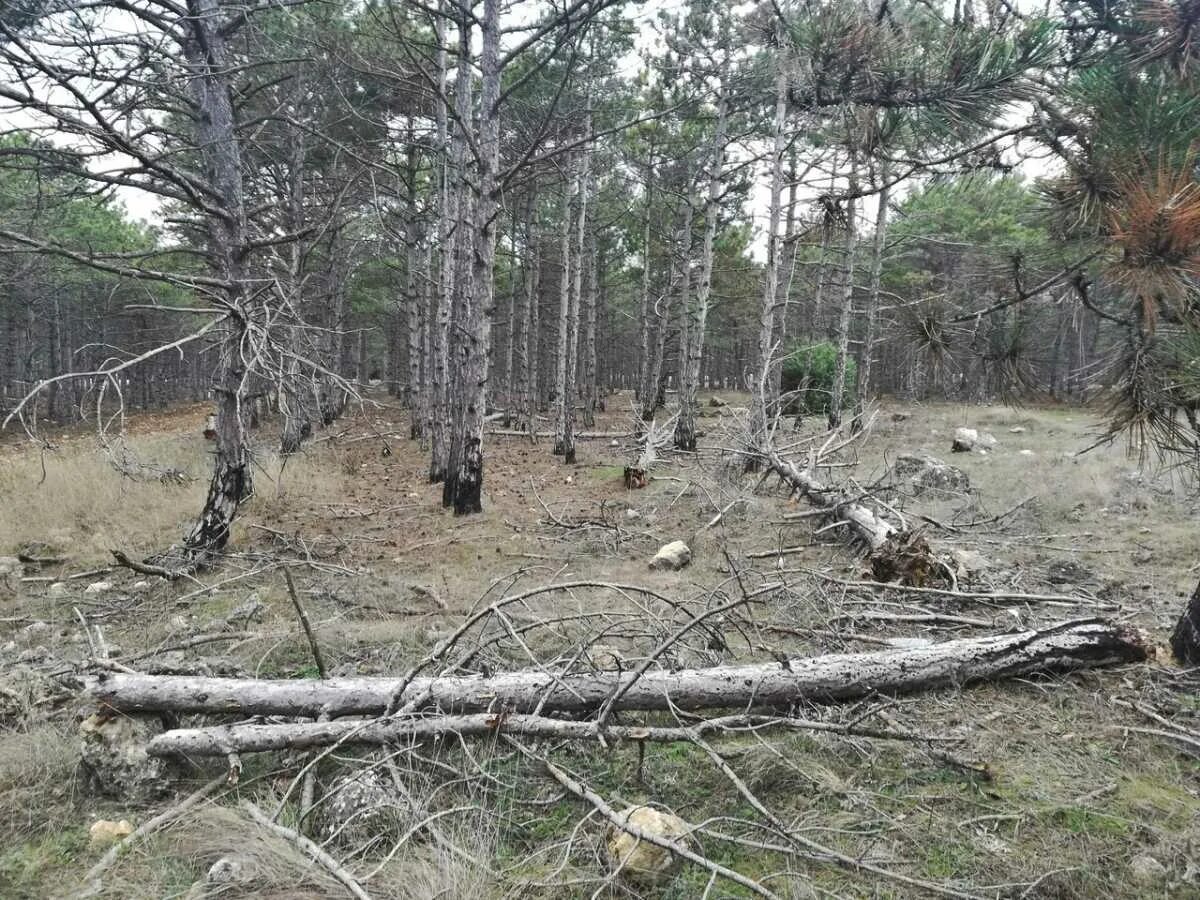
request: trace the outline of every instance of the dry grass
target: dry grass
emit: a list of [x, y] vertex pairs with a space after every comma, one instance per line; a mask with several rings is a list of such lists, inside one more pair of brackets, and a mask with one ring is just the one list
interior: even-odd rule
[[[440, 510], [440, 488], [426, 484], [424, 453], [398, 440], [385, 457], [373, 435], [403, 426], [381, 414], [370, 429], [347, 422], [348, 442], [326, 442], [283, 465], [264, 447], [255, 500], [244, 509], [228, 566], [202, 577], [210, 585], [238, 573], [264, 551], [318, 558], [358, 574], [293, 569], [329, 665], [346, 673], [401, 671], [457, 627], [467, 611], [504, 591], [575, 579], [642, 584], [686, 605], [739, 590], [724, 551], [748, 580], [775, 578], [776, 559], [747, 559], [744, 552], [810, 543], [812, 522], [782, 523], [789, 506], [771, 484], [709, 531], [699, 531], [720, 506], [756, 483], [736, 466], [716, 477], [716, 455], [666, 464], [647, 489], [626, 493], [618, 475], [627, 450], [584, 441], [574, 469], [515, 438], [490, 442], [484, 516], [457, 520]], [[1030, 897], [1197, 897], [1200, 886], [1183, 878], [1200, 837], [1200, 767], [1170, 744], [1122, 732], [1121, 725], [1141, 722], [1109, 701], [1115, 695], [1195, 708], [1164, 685], [1162, 669], [1148, 666], [929, 694], [902, 700], [891, 713], [915, 729], [963, 736], [955, 752], [989, 762], [995, 778], [988, 783], [912, 744], [801, 734], [722, 740], [727, 759], [781, 817], [854, 857], [866, 856], [908, 874], [969, 887], [1021, 883], [1054, 871]], [[986, 529], [928, 530], [940, 545], [978, 550], [994, 564], [984, 577], [998, 588], [1103, 594], [1160, 640], [1194, 582], [1196, 494], [1189, 483], [1161, 472], [1140, 472], [1118, 445], [1076, 456], [1102, 428], [1097, 418], [1082, 410], [885, 404], [855, 468], [830, 472], [869, 485], [900, 452], [926, 451], [966, 470], [974, 487], [969, 497], [898, 499], [905, 510], [960, 524], [1003, 513], [1033, 494], [1037, 498]], [[366, 886], [379, 898], [589, 897], [602, 881], [601, 829], [579, 804], [560, 798], [541, 772], [496, 746], [447, 742], [419, 748], [431, 761], [407, 761], [426, 812], [463, 805], [477, 808], [438, 820], [444, 837], [486, 862], [475, 867], [422, 830]], [[66, 724], [42, 723], [0, 738], [0, 794], [10, 847], [0, 864], [0, 897], [62, 896], [97, 855], [86, 849], [86, 825], [97, 815], [142, 821], [155, 811], [74, 793], [74, 752]], [[0, 522], [0, 552], [56, 524], [75, 565], [103, 556], [108, 545], [91, 534], [93, 518], [140, 551], [161, 548], [199, 506], [199, 490], [126, 484], [83, 447], [60, 451], [56, 463], [90, 467], [90, 477], [46, 483], [62, 516], [40, 511], [37, 459], [0, 458], [1, 489], [30, 521]], [[108, 897], [178, 897], [230, 850], [245, 850], [262, 869], [258, 881], [219, 896], [299, 898], [346, 895], [292, 847], [245, 819], [230, 796], [175, 825], [114, 868], [106, 883]], [[213, 630], [254, 591], [267, 607], [254, 640], [198, 648], [184, 657], [225, 661], [272, 676], [312, 677], [312, 660], [277, 572], [177, 601], [196, 585], [165, 585], [112, 602], [104, 633], [126, 653]], [[753, 818], [697, 747], [649, 746], [641, 769], [633, 748], [556, 747], [555, 758], [614, 801], [661, 803], [693, 822], [725, 814]], [[764, 643], [799, 654], [870, 648], [854, 637], [951, 636], [945, 629], [838, 621], [846, 596], [797, 574], [791, 591], [763, 601], [755, 618], [818, 630], [795, 640], [762, 634], [736, 636], [728, 649], [680, 648], [677, 662], [762, 655]], [[539, 596], [509, 611], [518, 626], [539, 616], [632, 613], [626, 635], [604, 638], [605, 649], [635, 659], [664, 635], [663, 603], [583, 588]], [[783, 896], [918, 897], [919, 893], [822, 865], [791, 862], [804, 873], [771, 884]], [[269, 811], [298, 768], [297, 756], [248, 757], [240, 791]], [[147, 453], [202, 475], [206, 448], [185, 433], [140, 435]], [[854, 578], [861, 565], [826, 535], [785, 562]], [[586, 622], [526, 633], [527, 648], [543, 659], [569, 657], [584, 643]], [[619, 542], [603, 530], [574, 532], [547, 524], [530, 482], [558, 516], [595, 519], [603, 502], [629, 534]], [[738, 870], [764, 877], [790, 861], [710, 841], [705, 848]], [[682, 572], [649, 572], [645, 561], [660, 542], [691, 537], [696, 558]], [[1151, 853], [1170, 870], [1170, 881], [1151, 890], [1130, 882], [1126, 866], [1139, 853]], [[952, 431], [960, 424], [994, 433], [1000, 445], [986, 454], [949, 454]], [[673, 900], [703, 896], [707, 874], [691, 867], [653, 896]], [[69, 603], [57, 612], [54, 651], [77, 655]], [[35, 584], [10, 613], [48, 619], [51, 602]], [[953, 602], [944, 611], [1015, 624], [1008, 610]], [[1051, 585], [1048, 568], [1067, 560], [1081, 566], [1079, 583]], [[527, 666], [529, 660], [511, 644], [487, 660]], [[1021, 607], [1023, 624], [1072, 613]], [[490, 778], [460, 784], [452, 773], [479, 765]], [[705, 417], [710, 442], [721, 440], [719, 415]], [[409, 586], [432, 586], [447, 609]], [[354, 759], [322, 768], [323, 783]], [[351, 859], [360, 876], [380, 861]], [[984, 895], [1019, 895], [1023, 889], [982, 889]], [[116, 572], [117, 596], [134, 576]], [[141, 503], [113, 504], [114, 491]], [[604, 886], [598, 896], [633, 896]], [[621, 427], [619, 411], [600, 427]]]

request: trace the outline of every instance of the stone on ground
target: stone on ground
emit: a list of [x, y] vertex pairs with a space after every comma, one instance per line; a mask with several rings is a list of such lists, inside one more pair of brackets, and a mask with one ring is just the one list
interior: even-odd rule
[[970, 480], [966, 473], [959, 468], [948, 464], [933, 456], [912, 454], [900, 454], [893, 467], [893, 474], [896, 479], [905, 481], [910, 485], [914, 495], [919, 496], [928, 491], [951, 493], [964, 493], [970, 490]]
[[654, 570], [679, 570], [686, 566], [690, 563], [692, 556], [691, 550], [686, 543], [680, 540], [676, 540], [662, 546], [649, 563], [649, 567]]
[[964, 427], [960, 427], [955, 430], [951, 448], [953, 452], [968, 452], [973, 449], [979, 439], [978, 430]]
[[93, 823], [89, 829], [89, 845], [94, 849], [106, 848], [133, 833], [134, 829], [128, 818], [117, 821], [102, 819]]
[[92, 787], [101, 794], [129, 799], [159, 797], [170, 791], [172, 770], [168, 759], [148, 756], [146, 747], [150, 739], [165, 730], [159, 717], [122, 714], [114, 716], [95, 714], [84, 720], [79, 727], [82, 762]]
[[[655, 884], [672, 876], [680, 867], [681, 859], [669, 850], [633, 835], [611, 824], [606, 839], [610, 868], [629, 881], [645, 884]], [[620, 816], [621, 822], [632, 826], [645, 834], [669, 840], [679, 844], [686, 844], [691, 828], [688, 823], [678, 817], [647, 806], [627, 808]]]
[[359, 851], [365, 850], [377, 843], [385, 843], [403, 829], [411, 817], [409, 806], [398, 793], [389, 773], [381, 769], [380, 765], [370, 765], [370, 760], [364, 760], [362, 765], [339, 776], [330, 784], [320, 805], [320, 830], [324, 838]]

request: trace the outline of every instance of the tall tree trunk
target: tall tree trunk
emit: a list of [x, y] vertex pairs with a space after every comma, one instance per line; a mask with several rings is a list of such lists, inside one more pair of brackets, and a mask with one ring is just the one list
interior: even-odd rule
[[574, 306], [573, 273], [574, 252], [573, 231], [573, 201], [580, 185], [578, 174], [574, 170], [579, 160], [573, 157], [568, 166], [562, 211], [561, 267], [558, 340], [556, 362], [555, 396], [556, 408], [556, 426], [553, 453], [564, 457], [564, 463], [575, 462], [573, 424], [575, 367], [572, 350], [572, 333], [578, 334], [578, 307]]
[[828, 423], [831, 430], [840, 427], [842, 419], [852, 316], [853, 312], [854, 264], [857, 232], [856, 225], [856, 214], [857, 202], [854, 196], [858, 189], [857, 160], [852, 151], [850, 162], [850, 172], [848, 182], [848, 197], [846, 205], [846, 228], [843, 266], [842, 303], [836, 332], [837, 352], [829, 402]]
[[874, 347], [876, 335], [881, 276], [887, 232], [887, 215], [890, 193], [888, 182], [890, 171], [887, 160], [881, 158], [878, 170], [880, 189], [877, 195], [879, 205], [876, 216], [872, 247], [871, 265], [865, 322], [865, 331], [860, 359], [857, 370], [857, 388], [855, 400], [855, 428], [860, 428], [864, 405], [871, 387]]
[[196, 136], [208, 188], [219, 207], [207, 217], [210, 257], [218, 276], [227, 284], [225, 300], [231, 313], [223, 332], [215, 381], [217, 416], [213, 473], [202, 513], [183, 541], [187, 563], [204, 564], [224, 548], [240, 503], [252, 494], [251, 460], [247, 429], [248, 372], [244, 368], [242, 351], [252, 317], [244, 263], [246, 218], [240, 147], [237, 136], [221, 10], [218, 0], [190, 0], [184, 51], [196, 113]]
[[[755, 450], [760, 442], [766, 440], [767, 431], [778, 397], [769, 393], [774, 382], [771, 376], [777, 318], [777, 298], [782, 264], [783, 250], [780, 229], [783, 183], [783, 168], [786, 145], [787, 93], [787, 76], [788, 66], [783, 27], [776, 25], [776, 100], [774, 112], [772, 166], [768, 222], [767, 257], [762, 298], [760, 306], [757, 367], [754, 380], [750, 386], [753, 417], [751, 425], [751, 450]], [[757, 469], [761, 459], [753, 452], [746, 456], [746, 469]]]
[[722, 190], [727, 121], [727, 92], [726, 79], [728, 63], [727, 51], [721, 69], [716, 125], [710, 151], [707, 194], [704, 208], [705, 222], [700, 275], [692, 317], [690, 321], [685, 363], [679, 388], [680, 406], [674, 437], [675, 446], [682, 450], [693, 452], [696, 448], [695, 419], [701, 360], [704, 348], [706, 326], [711, 289], [719, 206]]
[[[456, 141], [453, 146], [449, 136], [448, 113], [444, 99], [448, 83], [445, 44], [445, 0], [438, 5], [442, 13], [434, 17], [439, 91], [435, 103], [437, 138], [440, 155], [440, 175], [438, 189], [438, 243], [440, 255], [437, 303], [431, 305], [429, 396], [430, 422], [430, 483], [445, 482], [450, 460], [450, 344], [452, 307], [455, 287], [456, 248], [460, 235], [454, 226], [458, 211], [458, 167], [463, 161]], [[470, 78], [464, 66], [460, 66], [456, 89]]]
[[681, 369], [687, 357], [686, 348], [689, 334], [688, 319], [691, 296], [691, 272], [692, 228], [694, 207], [690, 199], [690, 176], [687, 180], [688, 186], [682, 204], [682, 221], [678, 235], [679, 259], [673, 262], [667, 289], [661, 301], [661, 307], [655, 303], [655, 312], [658, 322], [650, 370], [644, 391], [647, 398], [642, 405], [643, 421], [651, 421], [663, 403], [665, 391], [664, 370], [671, 318], [673, 296], [675, 287], [673, 281], [678, 280], [681, 322], [679, 345], [679, 360]]
[[[473, 205], [470, 309], [464, 325], [466, 349], [462, 383], [459, 387], [463, 408], [456, 420], [455, 440], [457, 464], [447, 484], [455, 515], [481, 512], [484, 471], [483, 429], [485, 413], [494, 293], [494, 265], [498, 206], [496, 197], [499, 161], [500, 35], [499, 14], [500, 0], [484, 0], [480, 66], [478, 194]], [[470, 47], [470, 21], [465, 18], [461, 24], [464, 59], [459, 61], [462, 69]]]
[[[651, 385], [649, 380], [652, 363], [650, 353], [652, 333], [650, 299], [651, 271], [652, 267], [651, 232], [654, 188], [654, 156], [652, 145], [647, 162], [645, 209], [643, 226], [642, 269], [638, 326], [640, 334], [636, 390], [643, 420], [648, 420], [646, 406], [654, 406], [655, 394], [650, 392]], [[653, 416], [653, 408], [648, 415]], [[658, 326], [662, 327], [661, 317]]]
[[527, 304], [526, 349], [524, 359], [525, 369], [523, 407], [526, 417], [526, 426], [532, 444], [537, 442], [537, 416], [539, 404], [539, 382], [541, 351], [540, 332], [540, 278], [541, 270], [540, 241], [532, 227], [532, 219], [530, 219], [529, 246], [529, 275], [526, 286]]
[[600, 292], [598, 280], [601, 267], [597, 253], [596, 236], [594, 228], [589, 228], [585, 250], [586, 290], [584, 337], [584, 350], [582, 370], [582, 392], [584, 425], [590, 429], [595, 426], [595, 414], [598, 404], [596, 331], [597, 323], [597, 315]]

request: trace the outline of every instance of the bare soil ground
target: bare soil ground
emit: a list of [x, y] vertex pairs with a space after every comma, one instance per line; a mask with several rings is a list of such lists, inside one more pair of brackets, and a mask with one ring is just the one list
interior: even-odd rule
[[[698, 664], [885, 648], [892, 640], [991, 633], [1097, 614], [1136, 623], [1161, 644], [1198, 576], [1197, 488], [1179, 473], [1141, 466], [1117, 445], [1077, 455], [1099, 432], [1099, 420], [1084, 410], [883, 403], [865, 440], [841, 455], [826, 477], [875, 487], [898, 514], [947, 552], [960, 551], [959, 589], [1078, 598], [991, 602], [845, 584], [863, 578], [864, 566], [834, 529], [818, 533], [773, 479], [742, 473], [734, 443], [738, 397], [724, 408], [707, 407], [700, 454], [666, 459], [644, 490], [626, 491], [621, 474], [632, 453], [627, 439], [582, 440], [574, 467], [551, 457], [549, 441], [497, 436], [489, 440], [484, 515], [457, 519], [440, 506], [440, 487], [426, 483], [427, 455], [408, 439], [407, 415], [388, 398], [318, 434], [305, 453], [284, 463], [263, 447], [254, 498], [242, 513], [223, 568], [172, 584], [108, 569], [110, 547], [143, 557], [176, 541], [203, 498], [207, 460], [200, 407], [131, 420], [127, 445], [139, 458], [187, 474], [189, 481], [122, 478], [85, 432], [56, 434], [45, 454], [10, 438], [0, 445], [0, 555], [24, 552], [47, 560], [0, 577], [0, 898], [70, 896], [102, 851], [89, 847], [88, 828], [97, 818], [145, 821], [170, 802], [97, 796], [79, 770], [76, 723], [91, 711], [49, 681], [100, 652], [135, 670], [241, 672], [262, 677], [314, 678], [314, 664], [284, 587], [278, 564], [289, 559], [330, 670], [338, 674], [401, 673], [482, 604], [519, 589], [571, 581], [642, 585], [689, 609], [702, 609], [749, 587], [781, 584], [717, 640], [688, 645], [663, 664]], [[1200, 726], [1195, 679], [1162, 656], [1148, 664], [870, 701], [850, 710], [812, 710], [809, 715], [891, 722], [940, 740], [889, 741], [815, 733], [764, 733], [719, 741], [721, 753], [787, 825], [858, 860], [980, 897], [1200, 897], [1200, 763], [1137, 706], [1194, 729]], [[465, 809], [442, 819], [445, 843], [415, 833], [389, 860], [378, 846], [361, 857], [338, 850], [374, 897], [735, 897], [745, 893], [693, 866], [663, 885], [639, 889], [606, 879], [602, 823], [503, 743], [446, 741], [404, 756], [425, 810]], [[612, 803], [653, 803], [739, 841], [697, 838], [705, 854], [791, 897], [922, 897], [928, 892], [889, 879], [770, 852], [771, 834], [698, 746], [669, 744], [634, 747], [559, 746], [552, 755]], [[240, 785], [144, 843], [108, 871], [101, 897], [182, 897], [222, 854], [242, 849], [261, 864], [255, 883], [225, 888], [222, 897], [338, 897], [346, 892], [290, 847], [238, 813], [237, 799], [251, 797], [270, 810], [304, 762], [297, 753], [248, 758]], [[607, 622], [602, 652], [634, 661], [658, 642], [671, 618], [642, 597], [598, 586], [547, 593], [513, 612], [524, 640], [497, 640], [491, 661], [518, 667], [580, 650], [582, 637]], [[902, 452], [929, 452], [968, 473], [971, 492], [917, 497], [886, 479], [891, 462]], [[651, 572], [646, 561], [672, 538], [690, 543], [695, 561], [681, 572]], [[961, 424], [992, 433], [999, 443], [985, 453], [949, 454], [952, 431]], [[185, 794], [221, 770], [222, 760], [193, 762], [178, 782]], [[628, 431], [628, 397], [617, 395], [596, 428]], [[357, 760], [347, 749], [322, 764], [322, 785]], [[480, 866], [446, 847], [468, 847]]]

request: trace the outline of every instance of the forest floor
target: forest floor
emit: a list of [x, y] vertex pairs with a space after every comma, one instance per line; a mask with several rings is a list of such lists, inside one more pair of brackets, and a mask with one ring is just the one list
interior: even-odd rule
[[[1078, 597], [993, 603], [858, 586], [865, 566], [834, 532], [818, 533], [773, 478], [744, 474], [727, 452], [742, 398], [721, 394], [731, 406], [703, 408], [701, 453], [666, 457], [645, 489], [626, 490], [621, 472], [632, 459], [631, 440], [608, 436], [579, 442], [577, 465], [551, 457], [549, 438], [489, 437], [483, 515], [456, 518], [440, 506], [441, 487], [426, 483], [427, 455], [408, 439], [407, 414], [389, 397], [317, 434], [305, 453], [283, 464], [264, 446], [253, 497], [239, 518], [224, 565], [195, 579], [166, 583], [109, 567], [109, 547], [145, 557], [177, 540], [204, 498], [208, 446], [201, 435], [204, 406], [132, 418], [125, 446], [138, 459], [186, 478], [122, 477], [85, 430], [54, 433], [45, 453], [7, 435], [0, 444], [0, 554], [55, 558], [0, 579], [0, 898], [71, 896], [102, 851], [89, 847], [88, 828], [97, 818], [145, 821], [168, 802], [96, 796], [80, 773], [76, 731], [85, 703], [46, 686], [46, 678], [86, 662], [99, 625], [110, 658], [134, 668], [309, 678], [316, 674], [278, 565], [288, 559], [329, 669], [334, 674], [400, 674], [481, 605], [519, 589], [571, 581], [638, 585], [697, 608], [774, 578], [785, 585], [754, 610], [756, 630], [682, 653], [689, 665], [878, 649], [896, 638], [948, 639], [1095, 615], [1133, 622], [1162, 645], [1198, 575], [1200, 493], [1180, 473], [1140, 466], [1116, 445], [1077, 455], [1099, 433], [1099, 418], [1080, 409], [883, 403], [866, 438], [839, 455], [827, 478], [885, 487], [890, 503], [943, 551], [961, 551], [960, 589]], [[855, 859], [978, 897], [1200, 897], [1200, 762], [1136, 707], [1200, 728], [1196, 682], [1161, 655], [1150, 663], [872, 701], [892, 723], [956, 743], [882, 740], [817, 733], [765, 733], [717, 742], [727, 761], [783, 822]], [[431, 744], [420, 757], [426, 809], [466, 808], [440, 821], [482, 867], [416, 835], [390, 859], [348, 859], [373, 897], [540, 897], [639, 896], [605, 877], [601, 823], [502, 742]], [[101, 897], [182, 897], [224, 852], [252, 847], [263, 869], [253, 887], [227, 888], [220, 897], [336, 897], [345, 890], [237, 811], [238, 797], [277, 798], [303, 762], [298, 754], [269, 754], [248, 763], [240, 785], [139, 846], [108, 870]], [[697, 745], [664, 743], [644, 748], [557, 745], [552, 756], [612, 803], [656, 803], [691, 822], [746, 823], [757, 816]], [[528, 631], [527, 647], [509, 647], [513, 667], [571, 650], [587, 617], [602, 613], [620, 623], [606, 651], [632, 657], [662, 634], [653, 614], [625, 591], [585, 586], [541, 595], [521, 610], [562, 624]], [[929, 892], [888, 878], [705, 836], [704, 854], [767, 884], [782, 897], [924, 897]], [[886, 480], [897, 453], [927, 452], [964, 469], [972, 483], [967, 493], [912, 497]], [[666, 899], [747, 895], [699, 868], [687, 867], [674, 880], [640, 893]], [[678, 538], [691, 544], [695, 560], [679, 572], [650, 571], [646, 563], [660, 545]], [[950, 435], [960, 425], [992, 433], [999, 443], [985, 453], [949, 454]], [[630, 431], [629, 397], [617, 394], [594, 427], [615, 434]], [[221, 761], [196, 763], [179, 782], [183, 794], [220, 771]], [[348, 749], [323, 764], [323, 785], [357, 757]], [[888, 620], [888, 614], [942, 616], [938, 622]], [[217, 636], [209, 644], [175, 649], [198, 634]]]

